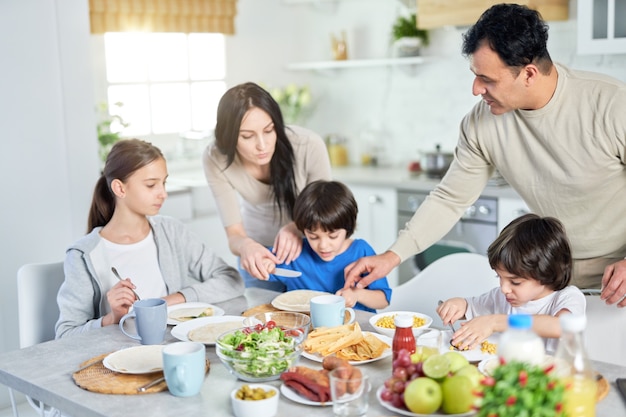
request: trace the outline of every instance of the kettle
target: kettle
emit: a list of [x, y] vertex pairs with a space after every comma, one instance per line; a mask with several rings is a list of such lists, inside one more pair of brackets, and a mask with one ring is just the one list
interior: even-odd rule
[[454, 157], [454, 153], [442, 152], [441, 150], [441, 146], [437, 143], [435, 152], [428, 152], [424, 154], [424, 162], [422, 167], [429, 178], [442, 178], [445, 174], [450, 166]]

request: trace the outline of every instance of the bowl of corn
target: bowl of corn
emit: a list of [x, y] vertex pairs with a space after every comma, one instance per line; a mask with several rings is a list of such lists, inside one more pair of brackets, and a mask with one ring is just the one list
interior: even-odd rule
[[412, 329], [415, 337], [419, 336], [420, 334], [432, 324], [433, 319], [429, 316], [421, 313], [408, 311], [393, 311], [389, 312], [385, 312], [377, 314], [371, 317], [369, 321], [370, 325], [379, 333], [389, 337], [393, 337], [395, 330], [394, 318], [398, 315], [408, 315], [413, 317], [413, 325]]

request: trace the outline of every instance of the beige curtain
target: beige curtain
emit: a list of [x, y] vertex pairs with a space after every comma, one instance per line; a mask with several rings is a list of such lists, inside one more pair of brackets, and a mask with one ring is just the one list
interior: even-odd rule
[[126, 31], [200, 33], [205, 32], [234, 34], [234, 19], [236, 15], [236, 0], [89, 0], [91, 30], [91, 34], [101, 34], [105, 32], [128, 32]]

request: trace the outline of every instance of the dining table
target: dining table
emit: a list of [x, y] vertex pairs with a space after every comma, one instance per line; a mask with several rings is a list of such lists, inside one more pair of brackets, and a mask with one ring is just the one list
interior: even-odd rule
[[[105, 394], [86, 390], [76, 385], [72, 376], [82, 363], [94, 357], [140, 344], [122, 333], [118, 326], [108, 326], [83, 333], [0, 354], [0, 383], [31, 397], [38, 399], [62, 412], [64, 416], [85, 417], [205, 416], [233, 416], [229, 393], [247, 383], [236, 378], [220, 361], [212, 345], [205, 348], [210, 367], [199, 394], [189, 397], [176, 397], [166, 390], [154, 393], [133, 395]], [[592, 361], [593, 368], [610, 382], [609, 392], [596, 406], [596, 417], [615, 417], [626, 416], [626, 403], [621, 397], [615, 385], [615, 378], [626, 377], [626, 367], [599, 361]], [[369, 406], [367, 417], [396, 416], [400, 414], [386, 408], [379, 402], [376, 392], [392, 374], [392, 357], [359, 365], [360, 369], [370, 377], [373, 387], [369, 395]], [[243, 296], [220, 303], [213, 303], [230, 315], [239, 315], [253, 307], [269, 303], [279, 294], [265, 289], [251, 287], [246, 289]], [[309, 405], [289, 399], [281, 394], [277, 417], [308, 416], [333, 416], [332, 405]], [[356, 318], [363, 331], [375, 331], [368, 321], [372, 313], [356, 309]], [[322, 363], [302, 357], [298, 364], [320, 370]], [[164, 343], [168, 344], [179, 341], [171, 333], [170, 325]], [[281, 380], [267, 382], [277, 387], [283, 384]]]

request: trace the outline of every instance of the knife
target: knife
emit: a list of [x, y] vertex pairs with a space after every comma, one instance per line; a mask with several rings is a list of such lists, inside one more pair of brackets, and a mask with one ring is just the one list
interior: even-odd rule
[[294, 278], [298, 277], [302, 275], [302, 273], [298, 271], [295, 271], [283, 268], [275, 268], [274, 272], [272, 274], [277, 276], [290, 278]]

